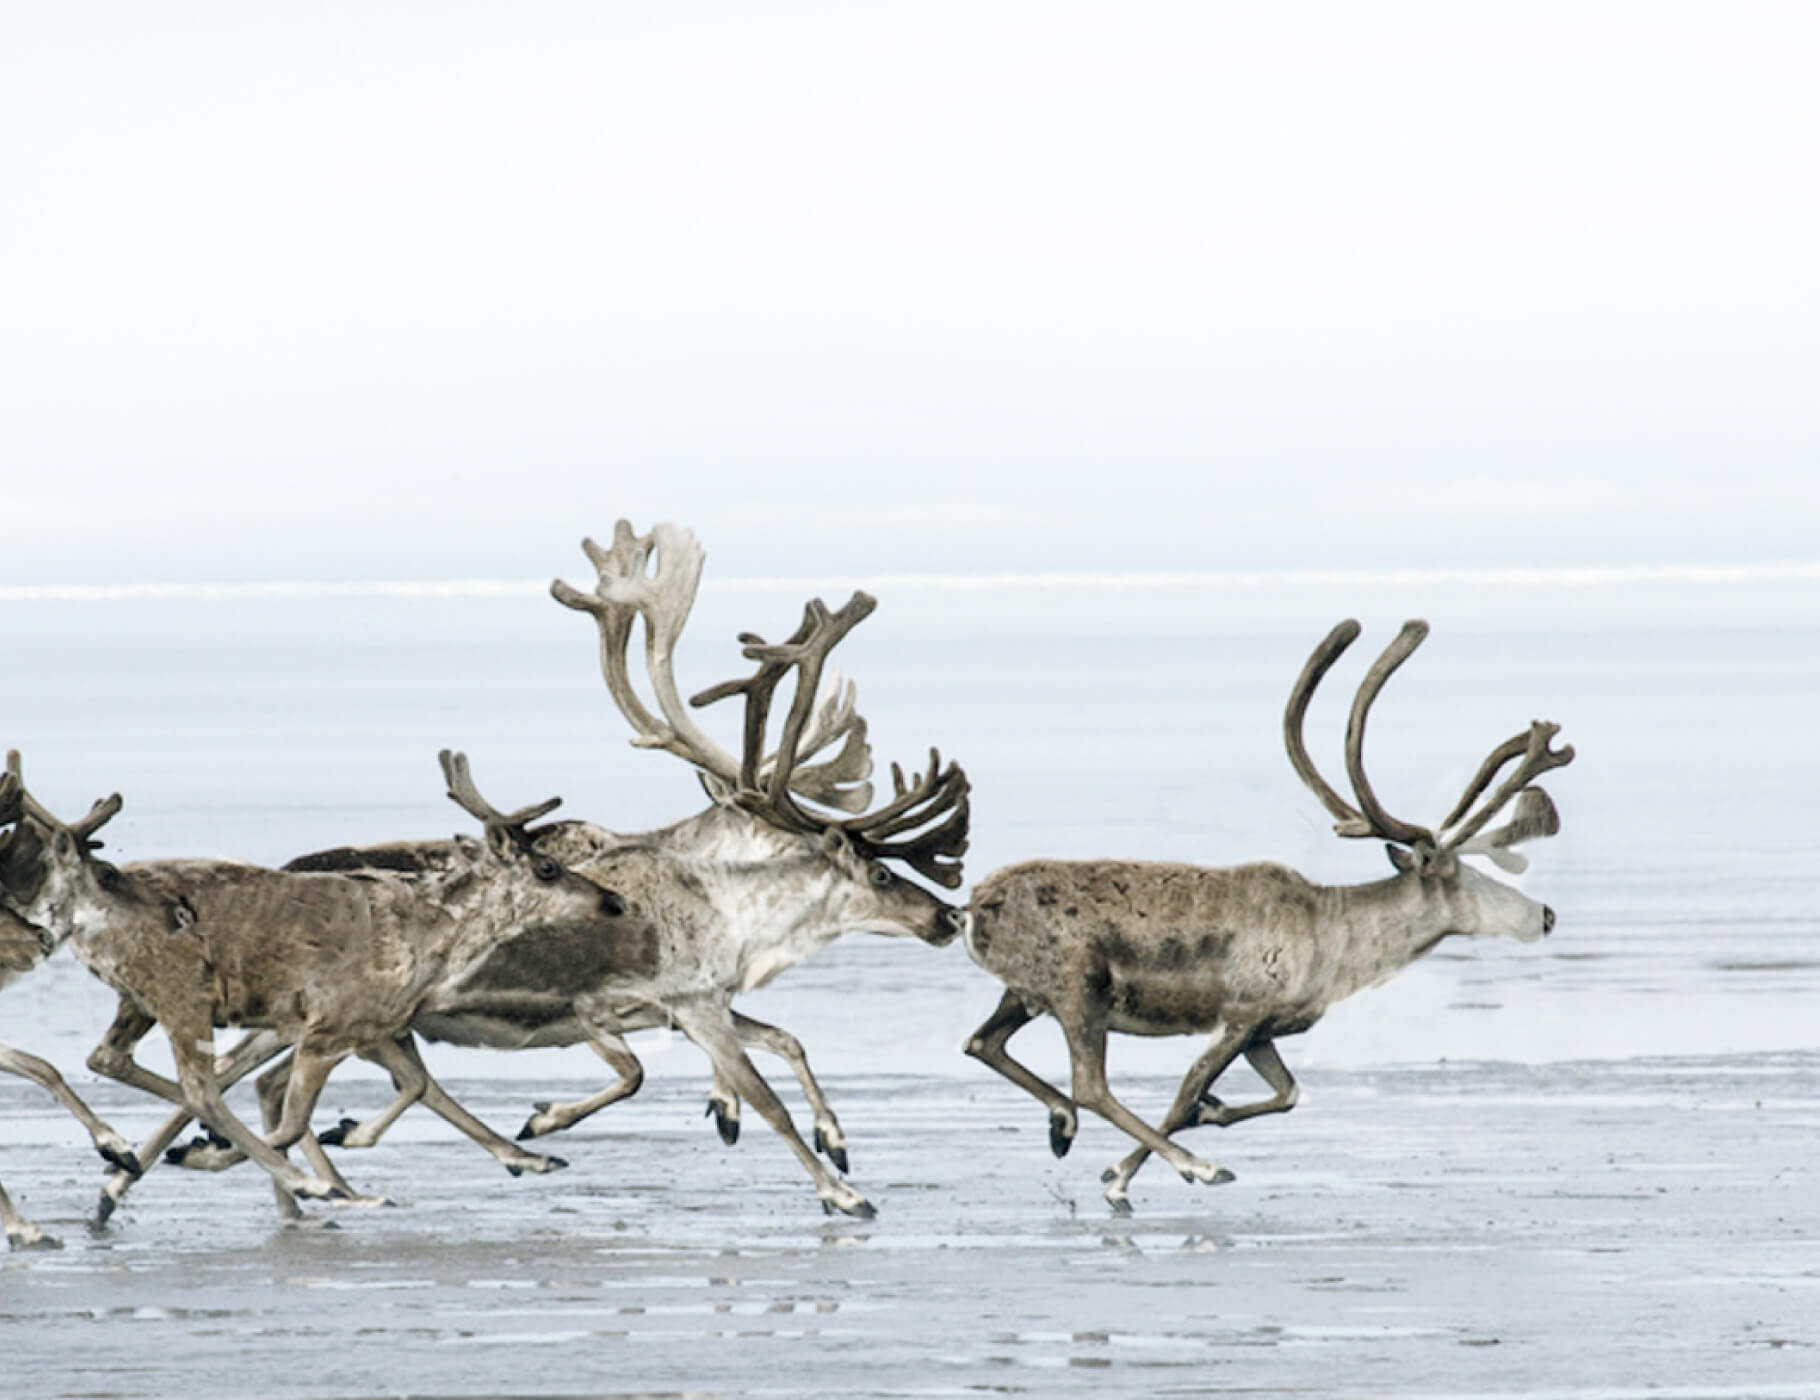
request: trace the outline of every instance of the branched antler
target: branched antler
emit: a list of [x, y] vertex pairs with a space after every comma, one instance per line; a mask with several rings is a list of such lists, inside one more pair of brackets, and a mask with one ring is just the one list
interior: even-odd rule
[[[1375, 837], [1411, 847], [1487, 855], [1506, 869], [1521, 870], [1526, 862], [1507, 849], [1521, 841], [1556, 834], [1559, 816], [1545, 792], [1530, 785], [1537, 776], [1572, 761], [1574, 749], [1549, 747], [1560, 726], [1539, 721], [1498, 747], [1488, 756], [1447, 818], [1434, 831], [1390, 816], [1378, 800], [1364, 769], [1363, 746], [1368, 714], [1384, 684], [1429, 634], [1426, 622], [1409, 621], [1366, 673], [1353, 700], [1346, 737], [1346, 769], [1360, 807], [1353, 809], [1321, 778], [1303, 747], [1301, 728], [1315, 687], [1360, 631], [1358, 622], [1349, 619], [1335, 627], [1311, 655], [1291, 693], [1283, 724], [1291, 766], [1339, 820], [1334, 830], [1345, 837]], [[1517, 806], [1509, 824], [1480, 836], [1483, 827], [1515, 799]], [[1520, 758], [1517, 769], [1474, 811], [1474, 804], [1506, 766]]]
[[16, 788], [21, 814], [50, 830], [65, 830], [80, 843], [83, 849], [94, 850], [102, 848], [103, 843], [93, 838], [94, 834], [123, 808], [123, 800], [117, 792], [94, 803], [88, 813], [75, 823], [64, 823], [35, 799], [26, 787], [23, 779], [21, 754], [16, 750], [9, 750], [6, 759], [6, 774]]
[[523, 838], [528, 824], [556, 809], [561, 803], [561, 797], [554, 797], [507, 814], [499, 811], [480, 794], [472, 778], [466, 753], [445, 750], [439, 752], [439, 760], [451, 800], [482, 822], [489, 831], [497, 829]]
[[[968, 781], [957, 765], [942, 766], [939, 753], [932, 750], [929, 770], [911, 785], [898, 765], [893, 764], [894, 798], [879, 810], [843, 818], [805, 808], [799, 800], [831, 786], [845, 801], [835, 804], [852, 813], [870, 801], [871, 785], [861, 782], [870, 770], [870, 755], [863, 742], [863, 720], [852, 714], [846, 745], [833, 762], [821, 766], [813, 783], [805, 782], [799, 759], [807, 750], [813, 697], [831, 649], [877, 607], [873, 597], [857, 591], [845, 606], [831, 613], [819, 598], [806, 605], [802, 623], [787, 641], [773, 646], [754, 634], [742, 634], [743, 655], [759, 664], [755, 674], [711, 687], [691, 699], [697, 707], [742, 694], [746, 697], [744, 751], [736, 802], [784, 828], [812, 834], [839, 828], [870, 858], [900, 860], [927, 878], [948, 888], [959, 886], [969, 818]], [[766, 768], [759, 763], [775, 691], [793, 668], [799, 674], [777, 749]]]
[[[601, 635], [601, 670], [613, 700], [635, 729], [633, 744], [667, 750], [694, 764], [716, 800], [727, 800], [745, 784], [741, 764], [701, 729], [683, 705], [674, 675], [674, 651], [697, 594], [705, 554], [690, 531], [662, 522], [646, 536], [635, 535], [629, 522], [620, 520], [610, 550], [584, 539], [583, 547], [598, 573], [596, 588], [590, 594], [559, 580], [552, 584], [552, 595], [566, 606], [594, 615]], [[864, 720], [855, 712], [856, 690], [830, 669], [828, 691], [797, 735], [797, 757], [782, 766], [792, 771], [791, 788], [806, 799], [849, 812], [861, 811], [872, 796], [865, 780], [872, 770]], [[627, 656], [634, 621], [645, 621], [647, 668], [661, 717], [652, 714], [639, 697], [630, 677]], [[755, 759], [758, 781], [767, 781], [777, 757], [760, 754]], [[802, 762], [838, 745], [833, 757], [820, 765]]]

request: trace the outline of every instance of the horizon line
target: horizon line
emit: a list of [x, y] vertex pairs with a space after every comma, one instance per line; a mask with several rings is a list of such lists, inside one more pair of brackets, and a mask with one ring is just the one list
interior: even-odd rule
[[[1272, 570], [1097, 572], [1069, 571], [821, 576], [738, 577], [702, 580], [703, 593], [764, 593], [864, 587], [899, 592], [1087, 591], [1106, 592], [1185, 590], [1230, 591], [1331, 586], [1392, 588], [1461, 585], [1578, 589], [1631, 585], [1673, 584], [1728, 585], [1820, 582], [1820, 561], [1787, 561], [1744, 565], [1676, 565], [1453, 568], [1334, 568]], [[484, 579], [433, 580], [172, 582], [105, 584], [0, 585], [0, 602], [214, 601], [383, 597], [410, 599], [517, 597], [544, 594], [550, 585], [540, 580]]]

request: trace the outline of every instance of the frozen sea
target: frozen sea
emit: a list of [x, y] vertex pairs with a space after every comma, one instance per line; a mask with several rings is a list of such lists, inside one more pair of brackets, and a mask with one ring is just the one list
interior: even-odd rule
[[[570, 1170], [518, 1181], [423, 1114], [344, 1170], [403, 1209], [337, 1213], [334, 1231], [280, 1231], [263, 1176], [152, 1173], [105, 1231], [85, 1229], [99, 1175], [83, 1134], [32, 1084], [0, 1079], [0, 1180], [67, 1247], [0, 1257], [0, 1395], [15, 1396], [1286, 1394], [1820, 1395], [1820, 737], [1820, 579], [1796, 569], [1764, 577], [1224, 579], [870, 582], [882, 607], [841, 649], [881, 758], [915, 762], [935, 743], [975, 781], [972, 876], [1032, 856], [1284, 861], [1321, 880], [1371, 880], [1387, 868], [1376, 844], [1340, 841], [1283, 757], [1280, 708], [1304, 655], [1335, 619], [1360, 615], [1367, 633], [1318, 697], [1306, 730], [1317, 762], [1337, 779], [1346, 705], [1367, 656], [1413, 614], [1435, 629], [1374, 710], [1367, 766], [1387, 806], [1414, 821], [1437, 820], [1488, 749], [1535, 718], [1559, 720], [1579, 759], [1546, 780], [1564, 820], [1521, 883], [1560, 915], [1544, 944], [1450, 944], [1281, 1047], [1305, 1090], [1297, 1111], [1191, 1141], [1239, 1178], [1210, 1191], [1151, 1167], [1123, 1221], [1100, 1202], [1098, 1170], [1126, 1149], [1108, 1125], [1087, 1122], [1069, 1159], [1049, 1157], [1042, 1109], [957, 1049], [998, 991], [964, 954], [854, 935], [741, 1003], [800, 1035], [842, 1118], [877, 1221], [824, 1220], [798, 1164], [755, 1117], [731, 1150], [700, 1119], [706, 1060], [662, 1031], [634, 1039], [651, 1075], [642, 1094], [554, 1140]], [[685, 764], [631, 747], [597, 673], [592, 628], [528, 584], [419, 589], [0, 596], [0, 744], [22, 749], [33, 792], [71, 815], [115, 789], [127, 803], [106, 834], [115, 859], [221, 854], [270, 863], [328, 845], [447, 834], [467, 821], [442, 795], [436, 750], [465, 748], [482, 789], [502, 807], [561, 793], [565, 812], [628, 831], [663, 824], [700, 805]], [[116, 1126], [139, 1137], [162, 1111], [81, 1069], [114, 1003], [66, 954], [0, 995], [0, 1039], [53, 1059]], [[430, 1067], [471, 1106], [509, 1133], [534, 1098], [573, 1096], [603, 1081], [585, 1049], [501, 1055], [432, 1046]], [[680, 659], [685, 693], [736, 673], [735, 631], [789, 632], [803, 590], [755, 582], [706, 592]], [[1114, 1039], [1112, 1076], [1137, 1111], [1158, 1115], [1195, 1044]], [[376, 1106], [385, 1085], [357, 1067], [331, 1081], [319, 1118]], [[1059, 1034], [1038, 1024], [1016, 1046], [1043, 1073], [1065, 1075]]]

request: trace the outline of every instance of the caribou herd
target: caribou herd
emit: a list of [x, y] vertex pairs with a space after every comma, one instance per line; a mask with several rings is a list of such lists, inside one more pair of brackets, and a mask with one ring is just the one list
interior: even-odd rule
[[[88, 1067], [173, 1105], [161, 1128], [137, 1148], [93, 1113], [48, 1062], [0, 1044], [0, 1069], [37, 1081], [78, 1118], [109, 1165], [97, 1212], [104, 1221], [147, 1167], [161, 1160], [216, 1171], [250, 1159], [270, 1176], [285, 1221], [307, 1220], [300, 1199], [370, 1204], [339, 1173], [324, 1146], [369, 1147], [414, 1103], [441, 1115], [514, 1174], [557, 1170], [563, 1159], [523, 1147], [636, 1092], [644, 1075], [627, 1033], [673, 1026], [706, 1052], [714, 1075], [707, 1108], [727, 1143], [738, 1137], [742, 1104], [754, 1108], [800, 1159], [825, 1210], [870, 1217], [874, 1206], [849, 1182], [846, 1138], [794, 1035], [735, 1011], [734, 1001], [850, 930], [962, 945], [1006, 991], [963, 1048], [1044, 1104], [1054, 1154], [1067, 1154], [1085, 1107], [1134, 1138], [1134, 1151], [1104, 1173], [1108, 1203], [1127, 1212], [1130, 1180], [1153, 1152], [1190, 1182], [1223, 1183], [1233, 1174], [1176, 1143], [1182, 1130], [1290, 1110], [1298, 1092], [1274, 1042], [1310, 1028], [1334, 1002], [1389, 977], [1450, 935], [1541, 939], [1554, 912], [1464, 860], [1477, 855], [1512, 873], [1525, 867], [1514, 846], [1558, 830], [1556, 808], [1535, 780], [1574, 756], [1538, 721], [1491, 750], [1453, 809], [1432, 829], [1395, 818], [1381, 805], [1364, 771], [1365, 720], [1384, 683], [1426, 637], [1426, 624], [1409, 622], [1366, 672], [1352, 705], [1344, 744], [1350, 803], [1322, 778], [1303, 747], [1302, 727], [1313, 691], [1361, 629], [1343, 621], [1315, 649], [1288, 696], [1283, 732], [1292, 769], [1335, 818], [1339, 836], [1384, 841], [1395, 872], [1371, 884], [1324, 887], [1274, 862], [1215, 868], [1127, 859], [1026, 861], [988, 874], [963, 909], [933, 892], [960, 887], [970, 814], [968, 777], [938, 754], [876, 796], [866, 722], [829, 654], [876, 606], [863, 592], [836, 610], [812, 599], [796, 632], [779, 643], [741, 634], [748, 673], [683, 700], [673, 661], [700, 582], [704, 554], [690, 531], [662, 523], [641, 537], [621, 520], [610, 547], [582, 544], [598, 576], [590, 589], [554, 583], [555, 600], [595, 619], [604, 684], [640, 746], [670, 752], [692, 766], [710, 800], [705, 810], [656, 831], [621, 833], [581, 820], [548, 820], [558, 798], [503, 812], [482, 796], [463, 753], [440, 754], [446, 789], [480, 833], [313, 852], [276, 869], [223, 860], [104, 861], [97, 833], [122, 807], [117, 794], [66, 822], [31, 794], [17, 751], [0, 774], [0, 987], [33, 969], [64, 943], [120, 1000]], [[538, 1105], [513, 1142], [469, 1114], [427, 1071], [421, 1040], [505, 1049], [588, 1044], [616, 1076], [579, 1102]], [[1158, 1127], [1133, 1113], [1108, 1087], [1105, 1049], [1111, 1033], [1210, 1036]], [[351, 1055], [383, 1066], [398, 1092], [376, 1117], [312, 1132], [311, 1117], [329, 1074]], [[1067, 1093], [1008, 1054], [1011, 1036], [1044, 1013], [1060, 1023], [1072, 1063]], [[814, 1118], [808, 1141], [747, 1053], [756, 1046], [788, 1061]], [[691, 710], [738, 697], [744, 706], [739, 754], [717, 745]], [[1274, 1093], [1262, 1101], [1231, 1105], [1211, 1090], [1241, 1054]], [[56, 1244], [0, 1191], [0, 1219], [11, 1247]], [[139, 1064], [133, 1050], [154, 1026], [169, 1037], [175, 1080]], [[260, 1132], [229, 1107], [224, 1091], [259, 1069]], [[645, 655], [642, 698], [628, 655], [641, 623]], [[234, 1028], [242, 1038], [218, 1051], [214, 1032]], [[177, 1146], [192, 1120], [205, 1132]]]

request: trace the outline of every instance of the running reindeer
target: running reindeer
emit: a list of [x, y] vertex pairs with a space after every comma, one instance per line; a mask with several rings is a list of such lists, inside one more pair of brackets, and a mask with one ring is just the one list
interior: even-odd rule
[[[563, 1164], [497, 1140], [422, 1075], [407, 1034], [416, 1008], [439, 980], [491, 955], [499, 944], [587, 939], [640, 943], [648, 934], [618, 895], [532, 851], [528, 823], [548, 813], [554, 801], [504, 815], [480, 798], [461, 754], [441, 756], [451, 795], [485, 826], [486, 842], [445, 843], [445, 860], [411, 869], [291, 872], [226, 861], [152, 861], [119, 868], [92, 858], [92, 833], [121, 807], [116, 795], [75, 826], [63, 824], [24, 789], [16, 753], [7, 757], [24, 809], [22, 848], [6, 867], [0, 896], [22, 919], [72, 937], [79, 959], [121, 994], [121, 1013], [90, 1060], [90, 1068], [178, 1104], [271, 1174], [287, 1217], [297, 1216], [293, 1196], [346, 1199], [353, 1197], [308, 1133], [308, 1117], [330, 1071], [350, 1053], [369, 1054], [407, 1085], [406, 1102], [420, 1097], [470, 1135], [496, 1141], [509, 1169], [545, 1171]], [[239, 1121], [222, 1098], [223, 1081], [288, 1045], [295, 1048], [281, 1096], [265, 1096], [268, 1136], [261, 1138]], [[157, 1023], [170, 1039], [179, 1077], [175, 1083], [137, 1064], [131, 1049]], [[270, 1029], [216, 1066], [211, 1035], [217, 1025]], [[300, 1141], [316, 1175], [299, 1172], [282, 1154]]]
[[[1010, 988], [964, 1049], [1039, 1099], [1050, 1111], [1050, 1145], [1058, 1158], [1070, 1150], [1077, 1126], [1076, 1105], [1098, 1112], [1141, 1144], [1102, 1176], [1113, 1208], [1128, 1212], [1128, 1183], [1152, 1151], [1164, 1157], [1187, 1181], [1217, 1184], [1232, 1174], [1181, 1149], [1169, 1136], [1188, 1127], [1229, 1124], [1294, 1107], [1298, 1090], [1273, 1041], [1311, 1028], [1334, 1002], [1387, 979], [1450, 935], [1506, 935], [1533, 942], [1553, 929], [1554, 911], [1463, 863], [1462, 856], [1480, 854], [1517, 873], [1527, 864], [1510, 847], [1558, 831], [1556, 808], [1533, 780], [1573, 759], [1572, 747], [1550, 748], [1559, 726], [1538, 721], [1491, 752], [1447, 818], [1434, 831], [1393, 818], [1380, 804], [1363, 770], [1366, 717], [1383, 684], [1426, 637], [1426, 623], [1410, 621], [1369, 670], [1355, 695], [1346, 736], [1346, 767], [1358, 805], [1347, 804], [1319, 775], [1302, 744], [1303, 719], [1317, 683], [1360, 633], [1357, 621], [1337, 625], [1311, 656], [1291, 695], [1284, 718], [1285, 742], [1293, 769], [1336, 818], [1339, 836], [1385, 840], [1397, 875], [1357, 886], [1321, 886], [1274, 862], [1219, 868], [1131, 861], [1031, 862], [995, 871], [973, 892], [965, 941], [973, 958]], [[1190, 1069], [1159, 1131], [1129, 1111], [1108, 1088], [1104, 1057], [1108, 1031], [1150, 1036], [1211, 1032], [1212, 1041]], [[1072, 1063], [1072, 1101], [1009, 1055], [1005, 1044], [1018, 1029], [1045, 1012], [1055, 1017], [1065, 1033]], [[1215, 1080], [1242, 1053], [1275, 1094], [1243, 1106], [1224, 1103], [1210, 1093]], [[1511, 821], [1489, 832], [1488, 822], [1514, 802]], [[1481, 802], [1495, 778], [1513, 761], [1518, 766]]]
[[[929, 770], [910, 783], [894, 765], [895, 796], [871, 812], [870, 751], [852, 687], [831, 674], [825, 696], [821, 685], [828, 652], [876, 606], [861, 592], [836, 612], [812, 600], [795, 635], [775, 646], [747, 633], [740, 639], [756, 673], [693, 697], [696, 707], [740, 694], [745, 700], [743, 752], [735, 758], [702, 731], [682, 702], [673, 670], [674, 650], [695, 599], [704, 555], [689, 531], [663, 523], [641, 538], [622, 520], [610, 550], [583, 541], [599, 577], [593, 592], [553, 584], [558, 600], [597, 619], [605, 684], [642, 746], [666, 750], [692, 763], [713, 801], [705, 812], [659, 831], [624, 836], [583, 822], [554, 823], [535, 836], [534, 849], [617, 891], [652, 920], [656, 931], [649, 945], [615, 948], [578, 942], [535, 959], [509, 946], [428, 995], [412, 1026], [426, 1038], [507, 1049], [589, 1043], [621, 1076], [589, 1099], [566, 1105], [540, 1104], [520, 1138], [561, 1130], [638, 1089], [643, 1070], [622, 1036], [638, 1029], [674, 1025], [708, 1054], [715, 1072], [710, 1108], [725, 1141], [736, 1140], [740, 1100], [751, 1103], [807, 1167], [825, 1209], [870, 1217], [872, 1204], [819, 1162], [819, 1149], [844, 1173], [849, 1166], [845, 1138], [795, 1036], [732, 1010], [732, 999], [765, 983], [846, 931], [865, 931], [945, 944], [959, 933], [963, 913], [888, 867], [894, 861], [946, 888], [959, 885], [968, 822], [967, 777], [932, 752]], [[787, 1110], [745, 1053], [754, 1044], [789, 1061], [814, 1113], [814, 1147], [804, 1143]], [[648, 710], [633, 687], [626, 658], [632, 630], [643, 619], [650, 680], [661, 718]], [[765, 752], [775, 691], [794, 672], [795, 686], [775, 751]]]
[[[136, 1177], [141, 1167], [125, 1138], [97, 1117], [69, 1087], [52, 1064], [0, 1044], [0, 1070], [27, 1078], [45, 1088], [77, 1118], [90, 1134], [99, 1153], [123, 1172]], [[0, 904], [0, 988], [32, 970], [54, 952], [60, 940]], [[0, 878], [15, 855], [13, 826], [24, 813], [23, 788], [15, 771], [0, 772]], [[58, 1241], [21, 1215], [0, 1186], [0, 1222], [10, 1248], [60, 1247]], [[115, 805], [100, 804], [71, 830], [77, 839], [89, 844], [95, 831], [112, 815], [118, 799], [110, 799]]]
[[[739, 694], [745, 696], [744, 746], [736, 758], [704, 734], [682, 703], [673, 671], [673, 653], [697, 592], [704, 555], [689, 532], [666, 524], [639, 538], [621, 521], [611, 550], [584, 543], [600, 577], [592, 594], [555, 584], [558, 599], [597, 618], [606, 686], [645, 746], [667, 749], [692, 763], [715, 802], [704, 813], [659, 831], [626, 836], [580, 822], [556, 822], [530, 832], [531, 849], [615, 891], [650, 927], [637, 938], [585, 936], [502, 941], [449, 973], [423, 995], [410, 1025], [423, 1038], [506, 1050], [588, 1043], [620, 1073], [617, 1082], [577, 1104], [539, 1105], [520, 1138], [557, 1131], [638, 1090], [643, 1070], [622, 1035], [643, 1028], [674, 1025], [710, 1055], [716, 1084], [709, 1106], [725, 1141], [736, 1140], [740, 1099], [754, 1104], [808, 1169], [825, 1208], [870, 1217], [872, 1204], [819, 1163], [819, 1150], [843, 1173], [849, 1165], [844, 1135], [794, 1036], [732, 1010], [732, 998], [763, 984], [846, 931], [868, 931], [946, 944], [959, 933], [963, 914], [885, 865], [894, 860], [945, 888], [959, 885], [968, 819], [967, 780], [960, 769], [932, 755], [929, 770], [911, 784], [894, 767], [895, 797], [869, 813], [871, 756], [853, 688], [830, 675], [826, 696], [819, 694], [828, 653], [876, 604], [861, 593], [835, 613], [812, 601], [796, 634], [776, 647], [748, 634], [742, 640], [756, 673], [696, 696], [696, 706]], [[384, 872], [404, 863], [435, 865], [442, 842], [339, 849], [292, 861], [291, 869]], [[814, 1113], [813, 1148], [803, 1141], [788, 1112], [744, 1051], [757, 1045], [789, 1060]], [[644, 620], [650, 678], [662, 720], [647, 711], [632, 685], [625, 652], [639, 619]], [[346, 1146], [371, 1146], [391, 1119], [342, 1123], [327, 1136]], [[774, 693], [794, 671], [797, 677], [777, 748], [765, 752]]]

